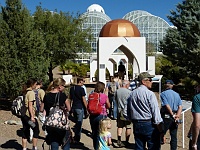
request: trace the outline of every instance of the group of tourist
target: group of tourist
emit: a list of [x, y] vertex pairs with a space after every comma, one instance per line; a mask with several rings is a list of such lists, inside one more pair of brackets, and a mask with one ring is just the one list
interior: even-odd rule
[[[65, 84], [65, 80], [61, 78], [56, 79], [50, 83], [49, 87], [47, 89], [46, 93], [41, 88], [40, 90], [36, 89], [38, 83], [40, 88], [43, 84], [37, 80], [33, 78], [29, 78], [27, 82], [24, 87], [23, 93], [25, 96], [25, 105], [27, 109], [26, 111], [26, 115], [21, 118], [22, 123], [23, 127], [22, 129], [23, 133], [22, 138], [22, 146], [23, 150], [27, 150], [27, 141], [30, 140], [31, 135], [30, 134], [30, 128], [33, 132], [32, 145], [33, 145], [32, 150], [37, 150], [37, 143], [40, 131], [39, 130], [39, 123], [38, 118], [42, 118], [40, 119], [43, 120], [43, 117], [39, 117], [39, 114], [43, 116], [44, 115], [48, 116], [51, 108], [54, 107], [56, 101], [60, 101], [58, 105], [61, 107], [64, 107], [65, 113], [67, 115], [71, 108], [71, 106], [70, 102], [67, 96], [62, 92], [64, 89]], [[46, 140], [50, 145], [52, 150], [54, 150], [58, 149], [60, 145], [62, 145], [64, 150], [66, 150], [70, 149], [70, 140], [67, 140], [71, 136], [70, 131], [66, 130], [57, 129], [49, 127], [50, 128], [45, 128], [45, 129], [47, 133]], [[40, 110], [37, 109], [37, 99], [39, 99]], [[34, 91], [38, 90], [38, 96]], [[66, 139], [66, 141], [62, 140]]]
[[[111, 77], [110, 81], [106, 85], [102, 82], [97, 82], [93, 92], [97, 92], [99, 95], [99, 99], [102, 107], [102, 111], [100, 115], [89, 115], [87, 109], [88, 101], [87, 93], [84, 87], [84, 78], [77, 78], [77, 84], [70, 88], [68, 97], [64, 92], [65, 86], [65, 80], [58, 78], [51, 82], [46, 92], [39, 92], [38, 95], [40, 102], [40, 108], [39, 113], [37, 113], [36, 95], [35, 92], [38, 81], [32, 78], [27, 81], [24, 91], [25, 99], [25, 103], [27, 107], [26, 118], [22, 118], [23, 129], [22, 144], [23, 150], [27, 150], [27, 142], [30, 138], [30, 127], [33, 131], [33, 137], [32, 141], [33, 145], [33, 150], [37, 150], [37, 142], [39, 135], [39, 129], [38, 114], [48, 116], [51, 108], [54, 107], [55, 101], [59, 92], [59, 106], [64, 108], [65, 113], [67, 117], [71, 115], [75, 124], [74, 129], [74, 136], [71, 137], [71, 130], [64, 130], [50, 127], [45, 129], [47, 133], [46, 137], [46, 141], [50, 146], [52, 150], [58, 150], [60, 145], [65, 150], [70, 149], [70, 143], [79, 145], [84, 144], [80, 142], [81, 138], [82, 127], [83, 119], [89, 117], [90, 124], [92, 133], [93, 147], [96, 150], [100, 150], [109, 149], [109, 145], [113, 144], [111, 139], [113, 139], [109, 130], [111, 127], [111, 119], [116, 120], [117, 122], [117, 147], [130, 147], [129, 139], [131, 134], [131, 128], [133, 128], [133, 133], [135, 141], [135, 150], [142, 150], [146, 149], [153, 150], [158, 150], [161, 148], [161, 144], [165, 144], [165, 133], [169, 130], [171, 138], [170, 144], [171, 150], [177, 149], [177, 131], [182, 108], [182, 102], [180, 96], [172, 89], [174, 84], [173, 80], [166, 80], [165, 85], [166, 89], [160, 94], [161, 106], [160, 110], [156, 96], [151, 90], [152, 84], [152, 80], [154, 76], [146, 72], [139, 73], [137, 80], [140, 85], [133, 91], [129, 90], [130, 82], [127, 80], [119, 80], [118, 76]], [[194, 97], [192, 108], [193, 116], [194, 120], [191, 126], [191, 129], [189, 133], [192, 133], [192, 144], [191, 146], [193, 150], [197, 150], [197, 141], [200, 128], [199, 124], [200, 120], [199, 113], [200, 111], [199, 94]], [[125, 128], [125, 144], [121, 139], [123, 128]], [[31, 126], [30, 121], [35, 125]], [[197, 87], [198, 93], [200, 88]]]

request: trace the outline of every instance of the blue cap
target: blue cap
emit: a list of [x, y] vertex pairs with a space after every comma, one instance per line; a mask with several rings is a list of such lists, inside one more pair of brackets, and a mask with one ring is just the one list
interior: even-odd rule
[[165, 84], [169, 84], [174, 85], [174, 82], [171, 80], [167, 80], [166, 79]]

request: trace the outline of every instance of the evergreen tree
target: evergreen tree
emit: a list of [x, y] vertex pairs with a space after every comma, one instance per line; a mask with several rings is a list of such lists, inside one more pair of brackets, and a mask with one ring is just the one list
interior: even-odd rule
[[183, 69], [186, 74], [185, 75], [199, 82], [200, 82], [200, 1], [198, 0], [184, 0], [183, 2], [178, 4], [177, 7], [176, 11], [171, 11], [171, 16], [168, 16], [169, 20], [172, 22], [175, 27], [174, 28], [170, 28], [167, 33], [165, 38], [162, 40], [160, 45], [163, 52], [172, 63], [173, 64], [178, 66], [182, 69]]
[[38, 30], [33, 28], [33, 19], [28, 10], [22, 5], [21, 0], [6, 0], [6, 7], [1, 7], [2, 13], [1, 12], [0, 29], [0, 51], [1, 55], [0, 60], [0, 93], [4, 93], [9, 96], [14, 96], [18, 95], [21, 90], [22, 85], [26, 82], [29, 77], [38, 77], [44, 79], [47, 72], [48, 59], [44, 57], [45, 48], [45, 44], [42, 36]]
[[45, 56], [51, 61], [49, 67], [49, 78], [51, 82], [53, 80], [53, 76], [52, 71], [53, 67], [60, 65], [64, 65], [67, 59], [75, 59], [77, 56], [77, 52], [81, 52], [83, 48], [84, 52], [90, 52], [91, 48], [89, 42], [92, 38], [91, 34], [89, 29], [83, 31], [81, 27], [82, 27], [82, 24], [83, 20], [78, 16], [80, 15], [73, 16], [73, 14], [62, 12], [62, 11], [58, 13], [50, 11], [43, 9], [39, 6], [38, 6], [35, 13], [34, 14], [35, 28], [39, 30], [40, 30], [41, 34], [43, 34], [45, 40], [46, 48], [47, 55]]

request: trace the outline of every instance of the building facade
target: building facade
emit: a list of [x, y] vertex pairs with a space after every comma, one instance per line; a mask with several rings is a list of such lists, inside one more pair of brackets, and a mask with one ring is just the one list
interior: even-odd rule
[[[146, 37], [146, 43], [147, 53], [150, 52], [159, 52], [159, 41], [163, 39], [165, 35], [167, 30], [170, 26], [165, 20], [157, 16], [151, 14], [145, 11], [139, 10], [135, 10], [137, 11], [132, 11], [126, 14], [125, 15], [122, 19], [126, 19], [126, 20], [130, 21], [137, 26], [141, 34], [141, 37]], [[100, 32], [103, 26], [108, 22], [112, 20], [109, 16], [107, 16], [104, 10], [100, 5], [96, 4], [92, 4], [92, 5], [88, 7], [86, 12], [81, 15], [82, 18], [85, 18], [82, 27], [83, 30], [89, 28], [90, 28], [94, 37], [94, 41], [90, 42], [92, 50], [92, 53], [88, 54], [84, 53], [83, 52], [78, 54], [80, 59], [81, 58], [83, 59], [79, 60], [79, 62], [83, 62], [85, 63], [89, 62], [89, 58], [92, 56], [96, 56], [97, 52], [97, 44]], [[122, 54], [121, 50], [116, 49], [115, 53], [118, 53]]]

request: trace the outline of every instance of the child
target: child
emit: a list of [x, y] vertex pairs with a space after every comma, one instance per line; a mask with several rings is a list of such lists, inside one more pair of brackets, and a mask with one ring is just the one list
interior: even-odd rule
[[111, 133], [107, 130], [110, 129], [111, 129], [111, 120], [108, 118], [104, 119], [103, 118], [100, 122], [100, 126], [99, 127], [100, 131], [99, 136], [99, 150], [110, 150], [110, 148], [108, 146], [112, 144], [111, 137]]

